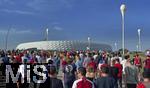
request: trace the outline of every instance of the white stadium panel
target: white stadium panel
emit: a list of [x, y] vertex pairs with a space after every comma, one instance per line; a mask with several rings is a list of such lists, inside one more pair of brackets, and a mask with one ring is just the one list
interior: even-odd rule
[[[75, 50], [86, 50], [87, 46], [88, 46], [88, 42], [76, 41], [40, 41], [38, 42], [32, 42], [19, 44], [16, 48], [16, 49], [20, 49], [20, 50], [24, 49], [28, 49], [33, 48], [45, 50], [69, 50], [67, 49], [72, 50], [72, 49]], [[112, 47], [108, 45], [104, 44], [101, 44], [91, 43], [91, 45], [90, 49], [93, 50], [101, 50], [112, 51]]]

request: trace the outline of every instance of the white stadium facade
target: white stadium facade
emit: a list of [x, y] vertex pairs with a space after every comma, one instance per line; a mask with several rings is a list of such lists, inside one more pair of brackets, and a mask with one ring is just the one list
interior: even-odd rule
[[92, 43], [89, 44], [88, 42], [78, 41], [39, 41], [37, 42], [31, 42], [19, 44], [16, 48], [17, 49], [21, 50], [30, 49], [34, 48], [40, 50], [56, 50], [60, 51], [67, 50], [87, 50], [87, 47], [90, 47], [90, 50], [99, 50], [112, 51], [112, 47], [111, 46], [106, 44]]

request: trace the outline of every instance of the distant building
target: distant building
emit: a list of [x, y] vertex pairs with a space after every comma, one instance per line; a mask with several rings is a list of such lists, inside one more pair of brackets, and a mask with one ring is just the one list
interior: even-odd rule
[[[87, 50], [87, 49], [89, 45], [89, 44], [88, 42], [78, 41], [39, 41], [37, 42], [31, 42], [19, 44], [19, 45], [15, 48], [20, 50], [25, 49], [30, 49], [35, 48], [41, 50], [56, 50], [60, 51], [65, 50]], [[110, 45], [102, 44], [94, 43], [90, 43], [90, 50], [101, 50], [112, 51], [112, 47]]]

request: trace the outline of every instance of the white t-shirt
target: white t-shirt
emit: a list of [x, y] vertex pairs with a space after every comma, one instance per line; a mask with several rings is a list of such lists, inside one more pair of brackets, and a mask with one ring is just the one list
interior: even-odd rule
[[97, 55], [95, 55], [93, 56], [94, 60], [99, 56]]
[[38, 55], [36, 55], [36, 56], [38, 63], [42, 63], [42, 58]]
[[123, 70], [123, 74], [125, 74], [125, 69], [127, 60], [125, 59], [121, 61], [121, 63], [123, 67], [122, 72]]
[[118, 57], [120, 62], [122, 62], [123, 58], [122, 60], [122, 57]]

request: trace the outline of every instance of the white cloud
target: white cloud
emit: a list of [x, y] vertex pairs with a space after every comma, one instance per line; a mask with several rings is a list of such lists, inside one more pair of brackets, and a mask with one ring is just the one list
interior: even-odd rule
[[10, 30], [12, 34], [29, 34], [34, 33], [30, 30], [18, 30], [13, 28]]
[[43, 11], [47, 10], [45, 11], [51, 11], [49, 12], [54, 11], [58, 11], [62, 9], [63, 8], [71, 8], [73, 6], [73, 2], [77, 0], [33, 0], [29, 2], [28, 2], [27, 6], [30, 8], [35, 9], [33, 10]]
[[41, 10], [43, 7], [43, 3], [44, 5], [46, 0], [34, 0], [29, 2], [28, 1], [27, 6], [35, 10]]
[[61, 23], [57, 22], [52, 22], [52, 25], [59, 25]]
[[[11, 34], [29, 34], [34, 33], [30, 30], [18, 30], [14, 28], [11, 28], [9, 31], [10, 35]], [[3, 30], [5, 29], [1, 30], [0, 28], [0, 34], [6, 34], [8, 31], [9, 30]]]
[[32, 12], [20, 10], [13, 10], [5, 9], [0, 10], [7, 13], [15, 13], [25, 15], [33, 15], [35, 13]]
[[58, 26], [54, 26], [53, 29], [58, 31], [62, 31], [64, 29]]

